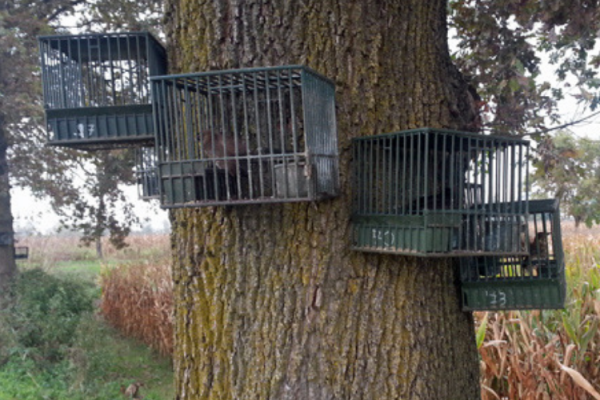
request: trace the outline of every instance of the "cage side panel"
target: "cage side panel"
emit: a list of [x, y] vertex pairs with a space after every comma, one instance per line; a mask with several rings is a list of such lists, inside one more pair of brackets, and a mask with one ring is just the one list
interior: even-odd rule
[[[47, 109], [54, 109], [113, 106], [133, 104], [149, 104], [149, 81], [148, 38], [143, 34], [117, 34], [117, 36], [103, 35], [79, 35], [67, 37], [48, 38], [40, 39], [45, 104]], [[162, 65], [164, 61], [156, 59], [155, 64]]]
[[554, 309], [563, 308], [565, 299], [560, 280], [544, 280], [546, 281], [528, 282], [519, 281], [513, 282], [487, 282], [484, 284], [476, 282], [463, 283], [461, 288], [463, 300], [463, 308], [465, 311], [476, 310], [498, 310], [521, 309]]
[[138, 189], [138, 196], [142, 199], [150, 199], [159, 197], [159, 187], [156, 154], [154, 147], [143, 147], [136, 149], [136, 166], [135, 171]]
[[[353, 248], [368, 251], [396, 251], [403, 254], [412, 253], [424, 254], [429, 253], [447, 253], [457, 246], [458, 229], [461, 220], [460, 216], [449, 214], [446, 215], [425, 216], [386, 217], [353, 217]], [[426, 219], [435, 227], [427, 227]]]
[[113, 113], [111, 108], [93, 109], [86, 109], [71, 116], [66, 111], [56, 112], [51, 111], [47, 112], [47, 120], [50, 144], [56, 144], [67, 143], [71, 141], [89, 142], [90, 144], [109, 143], [116, 139], [124, 139], [148, 141], [154, 140], [154, 128], [151, 105], [131, 107], [131, 113], [127, 113], [128, 106]]
[[335, 111], [335, 88], [331, 83], [303, 69], [302, 76], [303, 101], [305, 113], [305, 127], [307, 146], [311, 161], [315, 164], [315, 184], [317, 197], [328, 197], [337, 195], [339, 191], [339, 176], [337, 134]]

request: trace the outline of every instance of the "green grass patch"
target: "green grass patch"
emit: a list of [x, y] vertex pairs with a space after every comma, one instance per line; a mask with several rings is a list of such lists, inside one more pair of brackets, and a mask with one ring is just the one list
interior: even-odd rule
[[146, 400], [172, 399], [174, 395], [171, 359], [160, 356], [139, 342], [124, 337], [105, 323], [94, 311], [93, 304], [101, 295], [96, 281], [101, 266], [88, 260], [61, 262], [49, 273], [39, 269], [22, 269], [10, 293], [0, 307], [0, 400], [54, 399], [61, 400], [115, 399], [123, 398], [123, 392], [131, 383], [142, 383], [141, 394]]

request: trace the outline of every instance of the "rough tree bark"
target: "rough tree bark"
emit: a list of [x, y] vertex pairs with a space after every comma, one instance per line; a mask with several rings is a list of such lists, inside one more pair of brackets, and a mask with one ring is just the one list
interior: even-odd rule
[[305, 63], [336, 82], [342, 195], [334, 200], [314, 203], [210, 208], [172, 211], [176, 313], [175, 364], [177, 399], [478, 399], [478, 366], [471, 314], [461, 313], [452, 261], [368, 254], [350, 251], [350, 150], [353, 137], [427, 126], [471, 130], [478, 120], [468, 88], [451, 63], [447, 47], [446, 0], [331, 0], [279, 1], [263, 0], [168, 0], [166, 14], [172, 73], [220, 69]]
[[14, 257], [13, 230], [13, 221], [11, 209], [10, 194], [10, 189], [7, 156], [7, 150], [8, 146], [4, 118], [0, 113], [0, 294], [6, 285], [14, 276], [16, 272], [16, 263]]

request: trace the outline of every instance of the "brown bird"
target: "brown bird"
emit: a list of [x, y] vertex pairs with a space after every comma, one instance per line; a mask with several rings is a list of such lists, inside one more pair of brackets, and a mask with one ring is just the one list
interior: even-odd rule
[[528, 246], [529, 254], [524, 261], [525, 266], [530, 275], [537, 275], [538, 267], [546, 263], [549, 255], [549, 232], [537, 232], [535, 236], [531, 238]]
[[[207, 130], [202, 133], [202, 151], [205, 158], [212, 159], [219, 159], [214, 162], [217, 168], [224, 170], [227, 170], [230, 175], [235, 176], [238, 171], [238, 159], [232, 158], [226, 159], [230, 157], [238, 157], [247, 155], [247, 142], [242, 138], [237, 138], [237, 147], [235, 138], [231, 137], [225, 138], [222, 132], [214, 132]], [[241, 169], [245, 171], [242, 167]]]
[[121, 386], [121, 391], [125, 397], [132, 399], [141, 399], [139, 391], [142, 386], [144, 386], [144, 384], [140, 382], [136, 382], [131, 384], [126, 388], [123, 386]]

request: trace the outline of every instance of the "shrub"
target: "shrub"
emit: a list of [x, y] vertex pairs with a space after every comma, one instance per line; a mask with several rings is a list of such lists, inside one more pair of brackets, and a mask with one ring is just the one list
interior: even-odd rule
[[63, 358], [68, 347], [73, 343], [75, 331], [83, 314], [90, 313], [93, 309], [94, 290], [90, 285], [64, 278], [59, 278], [49, 275], [38, 268], [20, 273], [13, 285], [4, 318], [14, 336], [13, 341], [17, 343], [21, 350], [39, 359], [49, 361], [55, 361]]

